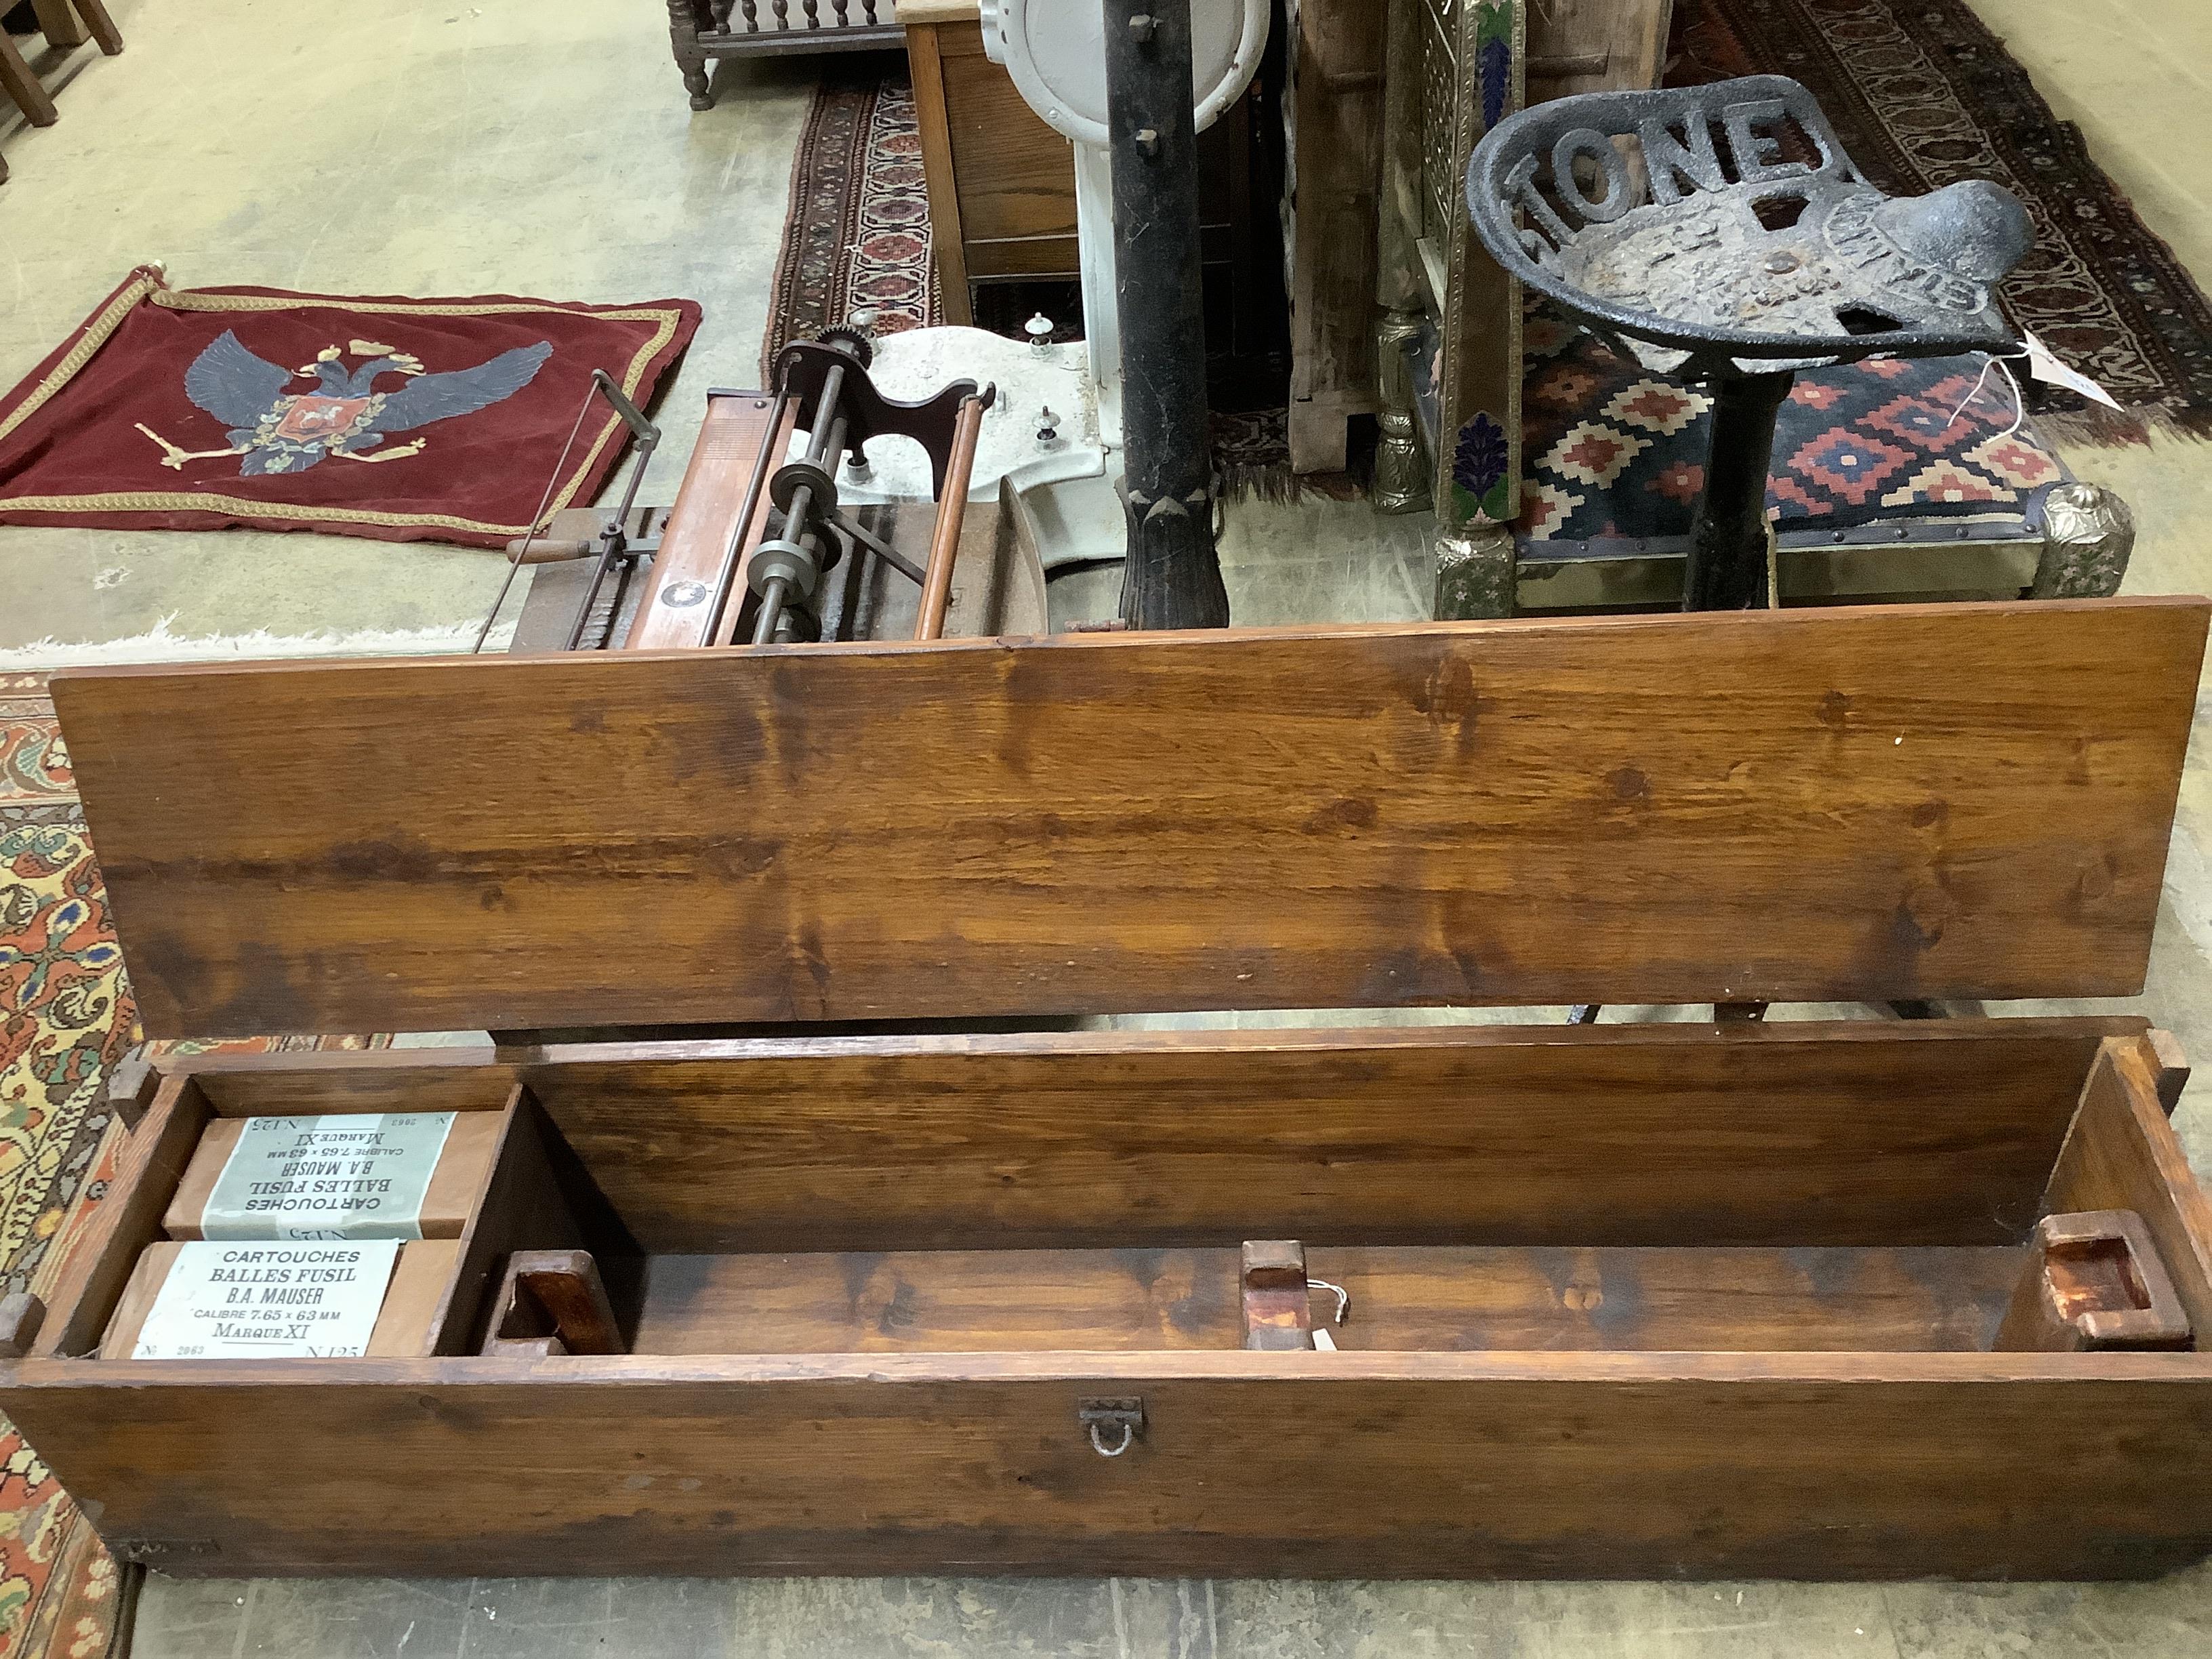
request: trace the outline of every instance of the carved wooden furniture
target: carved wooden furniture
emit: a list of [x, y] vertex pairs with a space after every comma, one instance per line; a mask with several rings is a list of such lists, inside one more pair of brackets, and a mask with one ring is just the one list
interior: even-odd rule
[[123, 49], [123, 40], [102, 0], [32, 0], [40, 28], [51, 46], [65, 49], [84, 44], [88, 39], [95, 40], [104, 55], [118, 55]]
[[1371, 307], [1377, 278], [1376, 228], [1380, 184], [1386, 8], [1371, 1], [1291, 0], [1285, 32], [1285, 123], [1291, 162], [1285, 200], [1287, 277], [1291, 296], [1291, 374], [1287, 432], [1294, 473], [1341, 471], [1346, 464], [1347, 420], [1379, 409]]
[[1384, 511], [1435, 510], [1440, 566], [1462, 563], [1488, 552], [1518, 507], [1521, 321], [1518, 289], [1481, 251], [1468, 224], [1460, 182], [1476, 141], [1525, 98], [1527, 21], [1518, 0], [1389, 0], [1379, 290], [1382, 313], [1376, 349], [1381, 413], [1376, 484], [1377, 505]]
[[713, 59], [755, 55], [800, 55], [841, 52], [896, 49], [902, 37], [893, 0], [668, 0], [672, 46], [694, 110], [707, 110], [714, 105], [708, 67]]
[[32, 125], [50, 125], [58, 118], [53, 100], [31, 70], [11, 36], [0, 28], [0, 90], [3, 90]]
[[[149, 1033], [596, 1026], [586, 1043], [195, 1058], [162, 1081], [87, 1241], [52, 1291], [6, 1309], [0, 1404], [125, 1559], [189, 1575], [435, 1572], [460, 1548], [486, 1573], [1030, 1571], [1389, 1576], [2074, 1577], [2156, 1575], [2211, 1551], [2212, 1215], [2166, 1121], [2185, 1071], [2136, 1018], [937, 1034], [836, 1023], [1189, 1008], [2125, 995], [2142, 988], [2211, 605], [2172, 599], [463, 659], [70, 671], [52, 682]], [[96, 1358], [104, 1328], [209, 1124], [237, 1115], [404, 1110], [495, 1114], [498, 1145], [420, 1348], [409, 1358], [191, 1362]], [[635, 1039], [607, 1027], [769, 1022], [748, 1034]]]
[[[95, 38], [103, 54], [113, 56], [123, 52], [123, 40], [102, 0], [33, 0], [40, 27], [50, 46], [66, 49]], [[58, 116], [53, 101], [5, 29], [0, 29], [0, 88], [33, 125], [52, 125]], [[9, 173], [4, 157], [0, 157], [0, 182], [5, 182]]]

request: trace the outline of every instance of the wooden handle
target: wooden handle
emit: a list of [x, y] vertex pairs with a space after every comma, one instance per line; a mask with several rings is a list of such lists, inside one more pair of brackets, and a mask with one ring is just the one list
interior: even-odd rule
[[2067, 1352], [2089, 1350], [2189, 1348], [2191, 1327], [2142, 1216], [2130, 1209], [2047, 1215], [2039, 1221], [2028, 1246], [2026, 1271], [1993, 1342], [1996, 1351]]
[[1306, 1257], [1301, 1241], [1247, 1241], [1243, 1245], [1241, 1277], [1245, 1348], [1249, 1350], [1310, 1350], [1313, 1345]]
[[18, 1291], [0, 1298], [0, 1359], [17, 1359], [27, 1354], [43, 1326], [47, 1309], [40, 1297], [27, 1291]]
[[619, 1328], [593, 1257], [582, 1250], [518, 1251], [510, 1255], [491, 1328], [481, 1351], [487, 1356], [536, 1357], [619, 1353], [623, 1351]]
[[942, 635], [982, 418], [987, 406], [981, 396], [965, 398], [960, 407], [943, 498], [940, 501], [926, 570], [921, 611], [915, 637], [918, 641], [934, 641]]

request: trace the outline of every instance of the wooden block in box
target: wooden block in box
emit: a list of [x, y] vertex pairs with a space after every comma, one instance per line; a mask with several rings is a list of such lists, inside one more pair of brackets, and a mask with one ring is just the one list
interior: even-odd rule
[[[459, 1238], [472, 1205], [489, 1176], [503, 1114], [465, 1110], [456, 1115], [426, 1194], [419, 1224], [423, 1239]], [[226, 1163], [239, 1141], [245, 1119], [217, 1118], [208, 1124], [163, 1218], [163, 1232], [172, 1239], [191, 1242], [204, 1237], [202, 1223], [206, 1206]]]
[[[460, 1247], [459, 1240], [429, 1239], [403, 1243], [368, 1349], [368, 1357], [414, 1358], [427, 1353], [432, 1323], [439, 1299], [458, 1262]], [[140, 1333], [182, 1245], [180, 1242], [155, 1242], [143, 1250], [104, 1334], [99, 1358], [130, 1359]]]

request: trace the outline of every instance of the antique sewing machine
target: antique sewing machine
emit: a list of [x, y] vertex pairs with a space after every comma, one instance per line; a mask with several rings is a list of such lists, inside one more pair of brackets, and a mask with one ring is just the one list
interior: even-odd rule
[[[450, 659], [75, 670], [52, 682], [145, 1029], [157, 1037], [378, 1031], [485, 1033], [457, 1047], [185, 1058], [132, 1089], [131, 1155], [51, 1293], [0, 1304], [0, 1404], [125, 1559], [194, 1575], [494, 1573], [933, 1571], [1704, 1577], [2146, 1577], [2212, 1553], [2212, 1212], [2166, 1121], [2188, 1074], [2171, 1041], [2131, 1015], [1869, 1019], [1836, 1005], [2133, 996], [2144, 984], [2212, 603], [2178, 599], [1704, 612], [1674, 617], [952, 635], [990, 397], [972, 380], [891, 398], [858, 340], [793, 346], [768, 396], [721, 398], [612, 649], [586, 649], [601, 601], [579, 590], [554, 650]], [[431, 1228], [403, 1243], [374, 1337], [343, 1351], [189, 1358], [144, 1346], [154, 1269], [206, 1225], [213, 1148], [251, 1123], [447, 1114], [471, 1121]], [[856, 443], [873, 471], [901, 451], [937, 498], [921, 558], [860, 518], [848, 464]], [[1828, 1004], [1815, 1019], [1570, 1025], [1561, 1008], [1595, 1004]], [[859, 568], [915, 605], [901, 637], [855, 639], [834, 584]], [[624, 514], [574, 568], [604, 590], [632, 561]], [[1382, 1010], [1517, 1008], [1513, 1023], [1377, 1025]], [[1310, 1024], [1236, 1029], [1227, 1014], [1312, 1010]], [[1211, 1016], [1176, 1030], [1109, 1016]]]

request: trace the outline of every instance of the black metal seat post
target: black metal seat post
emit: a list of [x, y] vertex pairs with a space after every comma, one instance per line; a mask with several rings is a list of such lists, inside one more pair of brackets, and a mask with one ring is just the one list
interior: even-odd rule
[[1686, 560], [1683, 608], [1688, 611], [1764, 608], [1768, 602], [1770, 550], [1765, 499], [1779, 410], [1796, 378], [1794, 369], [1723, 378], [1715, 381], [1711, 431], [1705, 485], [1695, 515]]

